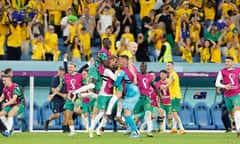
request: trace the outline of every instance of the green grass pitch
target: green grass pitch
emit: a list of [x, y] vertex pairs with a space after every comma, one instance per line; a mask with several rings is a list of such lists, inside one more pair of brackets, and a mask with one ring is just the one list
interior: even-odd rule
[[78, 132], [75, 136], [71, 137], [66, 134], [61, 133], [45, 132], [41, 132], [39, 133], [35, 132], [33, 133], [15, 133], [11, 136], [6, 138], [7, 137], [0, 136], [0, 144], [240, 144], [240, 137], [236, 137], [236, 133], [186, 133], [185, 135], [173, 134], [159, 133], [155, 133], [153, 138], [146, 137], [145, 133], [140, 135], [142, 137], [133, 139], [123, 135], [123, 133], [113, 133], [108, 132], [104, 133], [101, 137], [95, 136], [90, 139], [87, 133]]

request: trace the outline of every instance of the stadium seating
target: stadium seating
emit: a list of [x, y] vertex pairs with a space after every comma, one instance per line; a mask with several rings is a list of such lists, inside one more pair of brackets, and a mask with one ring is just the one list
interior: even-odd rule
[[191, 105], [189, 103], [185, 102], [181, 104], [181, 109], [179, 113], [180, 116], [184, 127], [186, 129], [196, 130], [200, 128], [198, 127], [200, 126], [196, 125], [193, 113], [193, 109]]
[[212, 124], [212, 121], [209, 108], [204, 102], [198, 102], [194, 107], [194, 113], [196, 121], [196, 122], [199, 126], [200, 130], [213, 130], [215, 129], [215, 125]]
[[[44, 124], [44, 123], [49, 117], [50, 116], [53, 114], [51, 110], [50, 104], [49, 102], [45, 102], [41, 107], [41, 116], [43, 124]], [[58, 130], [62, 129], [62, 121], [61, 123], [60, 118], [59, 118], [57, 119], [56, 119], [50, 122], [49, 125], [48, 129], [51, 130]]]
[[210, 109], [211, 115], [213, 122], [213, 123], [216, 127], [216, 129], [220, 130], [224, 130], [225, 128], [221, 119], [222, 114], [221, 109], [221, 108], [218, 103], [216, 103], [212, 105]]

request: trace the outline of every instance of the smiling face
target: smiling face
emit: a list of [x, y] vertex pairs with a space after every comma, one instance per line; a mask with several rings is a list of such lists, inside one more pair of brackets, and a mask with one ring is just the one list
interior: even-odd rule
[[133, 54], [131, 55], [135, 55], [136, 52], [138, 48], [138, 46], [136, 42], [130, 42], [128, 48], [128, 50]]
[[227, 69], [228, 67], [228, 69], [233, 67], [234, 62], [233, 61], [233, 60], [229, 58], [225, 58], [225, 65]]

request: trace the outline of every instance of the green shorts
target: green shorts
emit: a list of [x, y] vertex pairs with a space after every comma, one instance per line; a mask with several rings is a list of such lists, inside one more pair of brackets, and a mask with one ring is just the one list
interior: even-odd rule
[[99, 73], [97, 68], [95, 67], [91, 67], [88, 72], [88, 75], [89, 79], [94, 79], [96, 81], [95, 85], [95, 89], [98, 90], [100, 90], [101, 86], [102, 79]]
[[232, 110], [233, 110], [235, 106], [240, 106], [240, 94], [237, 95], [229, 97], [226, 97], [224, 98], [227, 110], [230, 112], [232, 112]]
[[72, 101], [68, 100], [67, 99], [64, 105], [64, 109], [67, 110], [74, 111], [74, 103]]
[[113, 96], [105, 96], [99, 95], [97, 101], [97, 106], [99, 110], [107, 110], [108, 104], [112, 97]]
[[180, 103], [181, 101], [181, 99], [177, 98], [175, 98], [171, 100], [172, 113], [173, 112], [179, 112], [181, 107]]
[[7, 113], [9, 113], [14, 107], [18, 107], [17, 115], [22, 114], [20, 113], [24, 112], [24, 105], [22, 104], [17, 104], [19, 105], [10, 106], [6, 106], [3, 110]]
[[149, 97], [147, 96], [145, 96], [141, 95], [134, 109], [134, 114], [136, 114], [140, 113], [144, 111], [144, 114], [146, 111], [150, 111], [153, 112], [153, 109], [151, 105], [151, 101]]
[[171, 105], [165, 105], [161, 104], [160, 108], [164, 110], [165, 110], [167, 116], [168, 115], [172, 113], [172, 109]]
[[82, 113], [92, 113], [93, 108], [97, 106], [97, 102], [96, 98], [91, 98], [89, 103], [81, 102], [82, 109]]

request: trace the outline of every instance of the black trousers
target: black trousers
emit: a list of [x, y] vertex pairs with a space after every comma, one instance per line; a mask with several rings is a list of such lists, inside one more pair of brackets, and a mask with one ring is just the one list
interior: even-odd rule
[[226, 108], [222, 108], [222, 121], [226, 130], [228, 130], [232, 128], [231, 123], [231, 121], [229, 117], [229, 113]]
[[53, 61], [53, 54], [51, 53], [45, 53], [45, 60], [48, 61]]
[[21, 53], [21, 47], [15, 47], [7, 46], [7, 60], [20, 60], [21, 59], [21, 55], [22, 51]]

